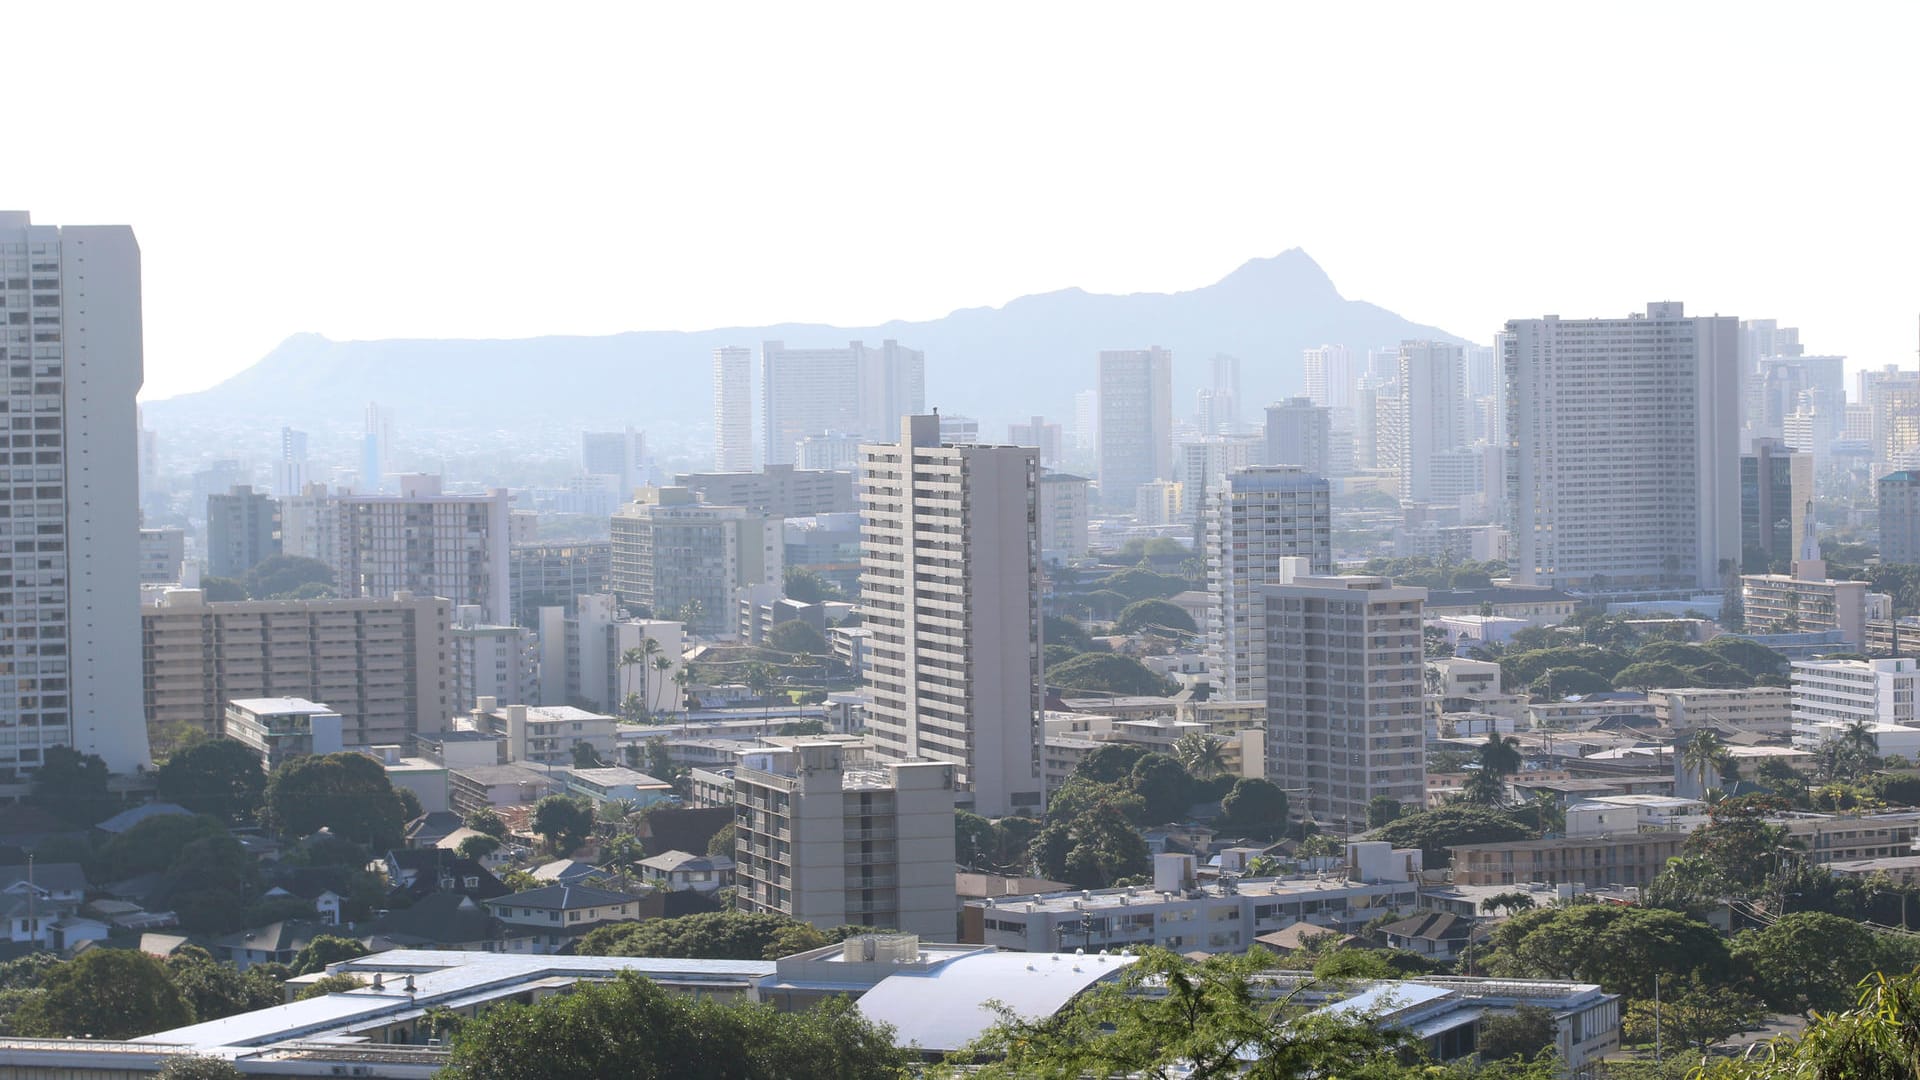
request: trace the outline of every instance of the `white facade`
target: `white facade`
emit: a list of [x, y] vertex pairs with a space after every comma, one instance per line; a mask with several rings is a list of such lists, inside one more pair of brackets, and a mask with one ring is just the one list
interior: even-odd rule
[[[539, 702], [545, 706], [577, 702], [604, 712], [620, 712], [629, 694], [639, 696], [650, 714], [663, 715], [682, 708], [681, 686], [675, 680], [684, 666], [685, 626], [675, 621], [625, 618], [612, 594], [579, 595], [572, 615], [560, 606], [539, 609]], [[646, 650], [648, 640], [655, 644], [644, 665], [623, 663], [633, 649]], [[664, 670], [655, 662], [662, 657], [668, 661]]]
[[407, 475], [398, 478], [400, 494], [391, 496], [309, 493], [282, 505], [282, 545], [287, 553], [320, 559], [334, 571], [336, 588], [341, 596], [385, 597], [402, 591], [448, 599], [456, 606], [478, 605], [486, 622], [503, 624], [512, 622], [510, 567], [510, 498], [505, 488], [484, 495], [444, 495], [437, 476]]
[[891, 432], [901, 417], [924, 410], [924, 354], [887, 339], [876, 349], [856, 340], [841, 348], [796, 349], [776, 340], [763, 343], [761, 385], [765, 465], [793, 463], [796, 444], [807, 436], [828, 432], [852, 432], [879, 438]]
[[1293, 465], [1316, 475], [1327, 476], [1331, 449], [1331, 410], [1314, 404], [1308, 397], [1294, 397], [1268, 406], [1266, 410], [1264, 462], [1270, 465]]
[[1368, 801], [1383, 795], [1411, 808], [1425, 804], [1422, 607], [1428, 593], [1424, 588], [1396, 587], [1383, 578], [1359, 576], [1311, 577], [1306, 559], [1291, 559], [1281, 566], [1282, 583], [1265, 588], [1269, 778], [1288, 791], [1295, 813], [1353, 830], [1365, 827]]
[[1811, 736], [1814, 724], [1882, 723], [1915, 724], [1915, 691], [1920, 682], [1920, 661], [1902, 658], [1873, 660], [1801, 660], [1791, 663], [1792, 715], [1797, 742], [1802, 741], [1802, 728]]
[[502, 701], [537, 701], [536, 684], [538, 653], [533, 631], [529, 628], [483, 623], [478, 606], [464, 606], [456, 610], [451, 633], [454, 676], [454, 707], [462, 711], [472, 709], [482, 695]]
[[1508, 322], [1502, 362], [1507, 391], [1509, 447], [1505, 471], [1506, 499], [1513, 545], [1512, 574], [1515, 582], [1592, 589], [1650, 587], [1719, 589], [1724, 583], [1723, 565], [1737, 566], [1740, 556], [1738, 322], [1730, 317], [1687, 318], [1681, 303], [1652, 303], [1645, 314], [1616, 319], [1562, 320], [1557, 316]]
[[1194, 521], [1199, 513], [1203, 494], [1219, 484], [1232, 471], [1265, 463], [1265, 435], [1243, 435], [1239, 436], [1215, 436], [1180, 443], [1175, 450], [1176, 466], [1175, 478], [1180, 484], [1184, 495], [1180, 516], [1183, 521]]
[[631, 497], [637, 487], [647, 479], [645, 434], [630, 427], [618, 432], [582, 432], [582, 471], [588, 477], [610, 477], [615, 491], [615, 503]]
[[1090, 549], [1090, 516], [1089, 479], [1064, 473], [1048, 472], [1040, 477], [1038, 487], [1038, 511], [1040, 542], [1043, 553], [1049, 561], [1077, 558], [1086, 555]]
[[1401, 409], [1406, 421], [1400, 431], [1401, 497], [1421, 501], [1453, 501], [1459, 494], [1460, 479], [1456, 476], [1436, 476], [1436, 455], [1463, 449], [1471, 444], [1464, 352], [1460, 346], [1435, 341], [1409, 341], [1401, 343], [1398, 375]]
[[1336, 410], [1349, 409], [1353, 403], [1353, 392], [1356, 374], [1350, 349], [1343, 345], [1325, 345], [1304, 350], [1303, 359], [1306, 397], [1315, 405]]
[[1205, 622], [1208, 663], [1216, 693], [1232, 701], [1262, 701], [1266, 699], [1265, 586], [1280, 581], [1283, 559], [1305, 557], [1313, 573], [1332, 573], [1330, 486], [1326, 480], [1292, 466], [1277, 465], [1243, 469], [1223, 477], [1208, 495], [1204, 558], [1209, 580], [1210, 608]]
[[12, 587], [0, 594], [0, 624], [34, 627], [34, 637], [9, 632], [0, 651], [0, 777], [37, 769], [47, 748], [65, 744], [102, 757], [113, 772], [130, 773], [149, 762], [140, 686], [138, 424], [134, 398], [143, 381], [140, 251], [131, 229], [124, 226], [34, 226], [26, 212], [0, 211], [0, 304], [7, 316], [0, 330], [0, 355], [10, 374], [4, 401], [16, 427], [10, 458], [0, 470], [0, 504], [7, 512], [0, 534], [12, 537], [5, 559]]
[[888, 760], [941, 760], [959, 765], [963, 800], [985, 816], [1038, 812], [1043, 803], [1039, 578], [1040, 549], [1036, 500], [1038, 466], [1034, 448], [995, 446], [941, 446], [935, 416], [921, 415], [902, 420], [900, 443], [867, 445], [862, 476], [863, 525], [862, 602], [870, 638], [865, 681], [873, 696], [867, 723], [877, 754]]
[[1104, 504], [1123, 506], [1131, 503], [1140, 484], [1172, 477], [1172, 352], [1157, 347], [1141, 350], [1104, 351], [1099, 354], [1098, 465], [1101, 499]]
[[752, 349], [744, 347], [719, 347], [713, 351], [713, 420], [715, 435], [715, 470], [724, 472], [753, 470], [754, 465], [752, 370]]
[[643, 488], [640, 500], [621, 509], [611, 519], [612, 552], [609, 587], [622, 603], [646, 607], [655, 617], [677, 616], [696, 632], [726, 636], [732, 633], [733, 594], [741, 586], [783, 580], [784, 533], [782, 520], [737, 506], [709, 505], [695, 501], [692, 491], [682, 487]]
[[1135, 521], [1139, 526], [1158, 527], [1173, 524], [1179, 520], [1184, 502], [1182, 485], [1177, 482], [1165, 480], [1154, 480], [1140, 485], [1136, 490], [1134, 511]]

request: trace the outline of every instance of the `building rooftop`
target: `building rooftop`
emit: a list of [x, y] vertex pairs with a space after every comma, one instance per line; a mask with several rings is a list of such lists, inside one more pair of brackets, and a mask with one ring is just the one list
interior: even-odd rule
[[229, 705], [262, 715], [287, 715], [291, 714], [310, 715], [331, 714], [335, 712], [331, 707], [300, 698], [285, 697], [230, 698]]
[[639, 897], [575, 883], [561, 883], [540, 888], [489, 899], [488, 904], [503, 907], [532, 908], [546, 910], [566, 910], [619, 905], [636, 901]]
[[1124, 955], [1098, 955], [978, 952], [960, 956], [923, 970], [888, 975], [859, 998], [858, 1008], [868, 1019], [893, 1026], [896, 1043], [931, 1052], [951, 1051], [966, 1046], [1002, 1018], [994, 1003], [1026, 1021], [1049, 1017], [1098, 982], [1116, 976], [1138, 958]]

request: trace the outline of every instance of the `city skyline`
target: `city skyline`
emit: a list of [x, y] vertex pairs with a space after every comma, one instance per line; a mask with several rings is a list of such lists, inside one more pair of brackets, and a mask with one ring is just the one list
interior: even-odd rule
[[[1855, 366], [1911, 361], [1920, 270], [1901, 256], [1920, 234], [1895, 137], [1920, 97], [1900, 50], [1920, 12], [1882, 7], [1809, 23], [1783, 11], [1700, 4], [1589, 21], [1571, 13], [1398, 11], [1388, 32], [1357, 12], [1272, 12], [1233, 7], [1168, 21], [1137, 10], [1102, 10], [1098, 49], [1060, 50], [1085, 21], [1072, 11], [1023, 12], [1029, 32], [1007, 38], [990, 18], [944, 24], [918, 78], [877, 95], [861, 71], [824, 71], [809, 61], [826, 42], [860, 51], [928, 30], [910, 13], [873, 18], [762, 8], [758, 35], [707, 12], [558, 14], [531, 27], [476, 17], [455, 28], [461, 47], [422, 57], [409, 43], [448, 31], [437, 12], [388, 12], [390, 34], [255, 12], [242, 28], [210, 14], [122, 11], [125, 32], [100, 43], [99, 63], [121, 74], [21, 118], [20, 143], [37, 149], [9, 172], [10, 202], [53, 222], [128, 222], [140, 231], [147, 270], [150, 400], [203, 387], [244, 368], [292, 333], [313, 330], [337, 339], [512, 337], [814, 320], [847, 325], [929, 316], [1068, 286], [1107, 293], [1192, 288], [1250, 257], [1304, 246], [1349, 292], [1484, 344], [1508, 317], [1626, 310], [1650, 296], [1684, 297], [1701, 312], [1782, 318]], [[722, 171], [672, 166], [752, 150], [765, 161], [817, 162], [823, 144], [861, 144], [882, 130], [909, 185], [842, 185], [829, 170], [798, 170], [776, 189]], [[1690, 162], [1686, 169], [1642, 171], [1629, 159], [1593, 160], [1583, 138], [1537, 138], [1524, 179], [1493, 165], [1516, 132], [1618, 131], [1651, 157]], [[489, 302], [504, 217], [518, 238], [569, 268], [511, 305]], [[1428, 170], [1414, 190], [1363, 163], [1383, 147], [1460, 167]], [[1820, 228], [1779, 228], [1779, 213], [1841, 175], [1851, 194], [1819, 204]], [[21, 37], [59, 41], [83, 30], [57, 6], [19, 13]], [[1718, 144], [1784, 146], [1760, 168], [1692, 153], [1704, 128]], [[1153, 56], [1164, 77], [1136, 86], [1098, 77], [1109, 54]], [[718, 48], [749, 78], [687, 104], [673, 88], [701, 84]], [[196, 168], [127, 187], [126, 155], [163, 161], [191, 155]], [[474, 159], [506, 126], [535, 143], [523, 165]], [[214, 278], [226, 281], [230, 310], [215, 326], [193, 316], [192, 293]], [[1108, 170], [1089, 149], [1138, 141], [1159, 147], [1138, 169]], [[30, 51], [12, 61], [26, 81], [57, 79], [57, 53]], [[1589, 46], [1559, 54], [1531, 47], [1561, 19]], [[301, 51], [237, 49], [236, 33], [301, 36]], [[197, 119], [216, 98], [252, 136], [242, 142]], [[1485, 244], [1490, 223], [1532, 217], [1556, 226]], [[440, 138], [418, 139], [426, 88], [463, 106], [432, 113]], [[1793, 56], [1795, 80], [1756, 78], [1753, 56]], [[918, 222], [915, 242], [873, 259], [901, 219]], [[567, 157], [569, 197], [555, 203], [547, 161]], [[962, 75], [983, 55], [1007, 74], [986, 87]], [[1452, 273], [1400, 256], [1409, 249], [1452, 254]], [[1615, 79], [1620, 55], [1670, 78]], [[1446, 80], [1419, 79], [1437, 51], [1454, 59]], [[365, 75], [345, 88], [322, 76], [343, 62]], [[1245, 139], [1247, 114], [1265, 114], [1272, 137]], [[1341, 46], [1291, 49], [1278, 69], [1266, 61], [1287, 41]], [[247, 220], [247, 229], [207, 229], [214, 219]], [[504, 56], [524, 78], [499, 79]], [[1057, 140], [1063, 117], [1082, 134]]]

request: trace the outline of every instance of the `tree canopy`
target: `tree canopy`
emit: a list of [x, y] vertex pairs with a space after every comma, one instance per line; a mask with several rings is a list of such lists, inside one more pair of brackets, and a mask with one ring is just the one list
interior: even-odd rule
[[250, 821], [260, 808], [267, 780], [258, 755], [238, 741], [225, 738], [201, 738], [176, 751], [154, 771], [159, 798], [227, 822]]
[[1046, 671], [1047, 684], [1064, 693], [1073, 692], [1130, 696], [1152, 696], [1169, 694], [1173, 689], [1169, 681], [1154, 673], [1137, 659], [1115, 653], [1085, 653]]
[[1520, 912], [1494, 930], [1487, 970], [1501, 976], [1574, 979], [1596, 982], [1609, 991], [1633, 997], [1651, 997], [1654, 977], [1684, 978], [1697, 970], [1722, 980], [1729, 969], [1730, 956], [1726, 940], [1709, 925], [1671, 910], [1592, 903], [1575, 904]]
[[451, 1061], [444, 1074], [454, 1080], [549, 1080], [566, 1077], [618, 1077], [646, 1080], [691, 1076], [762, 1080], [892, 1080], [900, 1076], [908, 1057], [894, 1046], [890, 1030], [866, 1020], [847, 998], [835, 998], [804, 1012], [782, 1012], [767, 1004], [722, 1002], [672, 993], [630, 972], [611, 981], [579, 984], [572, 993], [550, 997], [535, 1005], [502, 1005], [461, 1026], [455, 1035]]
[[779, 622], [768, 632], [767, 643], [770, 648], [785, 653], [812, 656], [831, 656], [833, 652], [832, 646], [824, 634], [809, 624], [797, 619]]
[[135, 950], [92, 948], [77, 959], [49, 970], [40, 982], [41, 994], [25, 1004], [14, 1016], [14, 1026], [20, 1033], [43, 1037], [84, 1036], [103, 1039], [127, 1039], [193, 1023], [193, 1010], [160, 960]]
[[376, 851], [399, 845], [408, 816], [406, 804], [395, 790], [381, 765], [373, 758], [359, 753], [338, 753], [321, 756], [301, 756], [285, 763], [270, 776], [265, 787], [262, 820], [269, 827], [302, 838], [323, 828]]
[[1273, 839], [1282, 835], [1288, 826], [1289, 801], [1285, 791], [1269, 781], [1257, 778], [1240, 778], [1222, 799], [1222, 819], [1215, 823], [1216, 832], [1259, 839]]
[[322, 598], [333, 595], [334, 576], [330, 567], [320, 560], [294, 555], [281, 554], [270, 556], [246, 571], [241, 582], [252, 599], [307, 599]]
[[787, 916], [767, 913], [715, 912], [678, 917], [606, 924], [584, 934], [576, 950], [582, 955], [637, 956], [672, 958], [753, 960], [773, 959], [827, 944], [850, 933], [847, 929], [832, 936]]
[[1197, 629], [1193, 619], [1187, 611], [1164, 599], [1147, 599], [1131, 603], [1121, 611], [1114, 627], [1116, 632], [1125, 634], [1144, 633], [1194, 633]]
[[531, 823], [532, 830], [543, 838], [551, 851], [558, 855], [564, 855], [577, 849], [583, 844], [593, 828], [594, 816], [591, 805], [587, 800], [560, 795], [548, 795], [539, 800], [535, 805]]
[[1532, 838], [1532, 831], [1507, 815], [1484, 808], [1456, 804], [1406, 814], [1370, 833], [1374, 839], [1384, 840], [1399, 848], [1419, 847], [1423, 852], [1424, 865], [1430, 868], [1444, 867], [1450, 863], [1449, 846], [1503, 842]]

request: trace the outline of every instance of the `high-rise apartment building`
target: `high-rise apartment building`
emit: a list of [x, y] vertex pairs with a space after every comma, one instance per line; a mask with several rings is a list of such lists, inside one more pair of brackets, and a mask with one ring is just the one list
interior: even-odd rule
[[1048, 562], [1064, 561], [1086, 555], [1090, 550], [1090, 518], [1089, 479], [1071, 474], [1048, 471], [1038, 481], [1038, 521], [1041, 551]]
[[1075, 449], [1082, 451], [1096, 451], [1098, 444], [1098, 424], [1099, 390], [1090, 389], [1077, 392], [1074, 396], [1074, 416], [1073, 439]]
[[276, 498], [283, 498], [299, 494], [309, 482], [308, 436], [306, 432], [283, 426], [280, 433], [279, 452], [274, 465], [273, 494]]
[[956, 899], [952, 851], [954, 843], [955, 765], [945, 762], [872, 764], [860, 759], [861, 751], [832, 742], [802, 742], [792, 748], [746, 754], [734, 771], [736, 905], [743, 911], [781, 914], [823, 928], [851, 925], [887, 927], [936, 941], [954, 935]]
[[391, 412], [377, 404], [370, 402], [365, 410], [365, 429], [362, 440], [362, 454], [360, 474], [360, 490], [368, 494], [380, 493], [384, 488], [385, 478], [394, 468], [392, 457], [393, 421]]
[[1732, 317], [1686, 317], [1681, 303], [1652, 303], [1645, 313], [1617, 319], [1564, 320], [1556, 316], [1508, 322], [1502, 360], [1508, 409], [1505, 496], [1513, 554], [1511, 572], [1518, 583], [1600, 591], [1642, 588], [1720, 588], [1740, 557], [1739, 434], [1737, 386], [1738, 324]]
[[185, 531], [179, 527], [141, 528], [139, 546], [140, 567], [139, 576], [142, 584], [184, 584], [186, 554]]
[[1327, 480], [1289, 464], [1242, 468], [1223, 477], [1207, 494], [1204, 553], [1209, 589], [1206, 642], [1215, 693], [1228, 700], [1257, 702], [1266, 700], [1265, 607], [1262, 588], [1281, 579], [1286, 560], [1303, 557], [1312, 573], [1332, 574], [1330, 485]]
[[1210, 384], [1205, 388], [1207, 395], [1206, 422], [1201, 425], [1202, 434], [1236, 434], [1239, 430], [1239, 410], [1241, 398], [1240, 358], [1226, 354], [1217, 354], [1209, 359]]
[[1751, 451], [1740, 456], [1742, 573], [1761, 574], [1777, 569], [1783, 570], [1796, 553], [1797, 538], [1804, 532], [1806, 511], [1813, 498], [1813, 455], [1791, 452], [1780, 440], [1762, 437], [1754, 440]]
[[1295, 465], [1314, 475], [1327, 475], [1331, 426], [1330, 410], [1303, 397], [1293, 397], [1266, 407], [1265, 463], [1271, 465]]
[[1884, 467], [1906, 467], [1920, 463], [1914, 459], [1920, 447], [1920, 371], [1901, 370], [1892, 364], [1880, 371], [1862, 371], [1859, 376], [1863, 399], [1868, 407], [1870, 422], [1870, 451], [1873, 462]]
[[1311, 576], [1306, 559], [1283, 565], [1281, 582], [1265, 588], [1269, 779], [1288, 791], [1295, 812], [1343, 832], [1365, 828], [1369, 800], [1383, 795], [1411, 808], [1425, 805], [1422, 620], [1426, 589], [1396, 586], [1379, 576]]
[[1057, 468], [1061, 465], [1062, 437], [1060, 424], [1047, 422], [1042, 416], [1034, 416], [1028, 423], [1014, 423], [1009, 425], [1008, 444], [1035, 447], [1039, 450], [1039, 460], [1042, 468]]
[[749, 347], [717, 347], [713, 353], [713, 419], [715, 435], [715, 470], [723, 472], [750, 472], [754, 466], [752, 378], [752, 351]]
[[644, 607], [656, 617], [683, 620], [696, 633], [726, 636], [733, 632], [734, 591], [744, 586], [782, 581], [784, 541], [781, 519], [737, 506], [705, 504], [686, 487], [650, 487], [642, 489], [637, 500], [614, 514], [611, 523], [612, 556], [609, 587], [621, 603]]
[[1350, 350], [1345, 345], [1324, 345], [1320, 347], [1303, 350], [1303, 364], [1306, 396], [1312, 404], [1336, 410], [1352, 408], [1353, 392], [1357, 376]]
[[610, 541], [566, 542], [513, 544], [509, 556], [513, 620], [515, 625], [529, 627], [537, 625], [539, 608], [557, 606], [572, 612], [577, 596], [607, 592], [609, 588], [612, 546]]
[[1879, 555], [1883, 564], [1920, 565], [1920, 470], [1907, 469], [1885, 475], [1878, 482], [1878, 514], [1880, 541]]
[[1172, 353], [1156, 346], [1145, 350], [1104, 351], [1099, 354], [1098, 463], [1101, 502], [1111, 506], [1133, 505], [1139, 485], [1158, 479], [1172, 479]]
[[1422, 502], [1455, 502], [1463, 495], [1479, 490], [1478, 482], [1463, 490], [1458, 482], [1434, 465], [1439, 456], [1466, 449], [1474, 441], [1469, 425], [1470, 408], [1466, 390], [1466, 364], [1462, 347], [1445, 342], [1407, 341], [1401, 344], [1398, 376], [1402, 425], [1399, 431], [1400, 497]]
[[454, 680], [453, 705], [461, 713], [473, 709], [481, 697], [490, 697], [498, 701], [522, 702], [538, 700], [539, 654], [533, 631], [525, 627], [484, 623], [478, 606], [457, 607], [450, 633]]
[[[675, 679], [684, 667], [682, 657], [686, 647], [684, 625], [675, 621], [629, 618], [611, 593], [578, 596], [571, 610], [556, 605], [539, 611], [540, 704], [549, 705], [576, 703], [607, 713], [625, 713], [630, 700], [652, 715], [661, 716], [680, 710], [684, 700]], [[644, 656], [644, 663], [627, 662]]]
[[825, 432], [808, 436], [800, 440], [795, 446], [794, 467], [803, 471], [857, 472], [859, 461], [859, 447], [866, 439], [856, 434], [837, 432]]
[[397, 477], [399, 495], [326, 494], [311, 488], [299, 498], [282, 502], [283, 550], [321, 560], [333, 568], [336, 591], [343, 596], [388, 596], [401, 591], [445, 598], [456, 606], [477, 605], [488, 623], [511, 621], [510, 502], [505, 488], [485, 495], [443, 495], [438, 476], [408, 474]]
[[236, 579], [269, 557], [283, 553], [279, 502], [271, 496], [246, 485], [238, 485], [225, 494], [209, 495], [207, 509], [207, 550], [208, 574], [214, 577]]
[[404, 745], [414, 733], [442, 731], [452, 708], [451, 603], [433, 596], [408, 594], [366, 599], [207, 602], [200, 591], [182, 589], [159, 593], [139, 612], [146, 725], [156, 738], [172, 741], [184, 732], [216, 733], [227, 702], [235, 698], [291, 697], [328, 702], [344, 719], [344, 738], [349, 746]]
[[900, 442], [866, 446], [861, 489], [864, 534], [861, 600], [870, 641], [865, 680], [872, 696], [867, 723], [876, 752], [886, 760], [940, 760], [959, 765], [963, 800], [984, 816], [1037, 812], [1043, 804], [1041, 658], [1037, 508], [1038, 466], [1033, 448], [982, 445], [944, 446], [938, 442], [938, 417], [920, 414], [902, 421]]
[[1181, 521], [1195, 521], [1205, 501], [1205, 494], [1231, 472], [1265, 462], [1265, 434], [1249, 435], [1216, 436], [1181, 442], [1176, 447], [1176, 478], [1184, 494], [1180, 515]]
[[924, 354], [887, 339], [877, 350], [856, 341], [843, 348], [794, 349], [777, 340], [763, 343], [761, 388], [764, 431], [763, 465], [793, 464], [796, 445], [805, 437], [831, 431], [856, 432], [873, 438], [891, 431], [901, 417], [924, 410]]
[[757, 472], [678, 474], [674, 483], [691, 491], [704, 503], [720, 506], [739, 506], [773, 518], [809, 516], [824, 513], [855, 512], [858, 508], [853, 471], [803, 469], [790, 465], [770, 465]]
[[647, 479], [645, 434], [630, 427], [618, 432], [582, 432], [582, 473], [588, 476], [613, 477], [621, 500], [629, 499]]
[[0, 703], [0, 781], [14, 780], [38, 767], [47, 748], [64, 745], [101, 756], [114, 772], [130, 773], [148, 762], [148, 745], [138, 709], [139, 484], [138, 420], [134, 398], [143, 381], [140, 253], [131, 229], [124, 226], [35, 226], [26, 212], [0, 211], [0, 361], [9, 376], [1, 403], [10, 418], [11, 442], [0, 463], [0, 536], [10, 537], [0, 564]]

